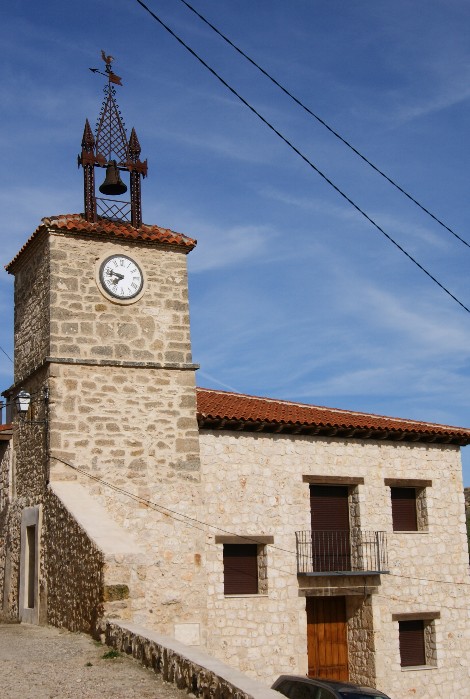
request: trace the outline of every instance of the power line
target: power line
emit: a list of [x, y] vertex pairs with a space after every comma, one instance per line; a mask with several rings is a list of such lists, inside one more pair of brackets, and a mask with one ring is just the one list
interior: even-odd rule
[[12, 364], [13, 362], [13, 360], [12, 359], [2, 347], [0, 345], [0, 351], [9, 359]]
[[[107, 487], [136, 501], [144, 503], [150, 507], [176, 521], [188, 526], [204, 532], [208, 529], [214, 529], [228, 535], [259, 543], [259, 539], [249, 535], [242, 535], [207, 522], [189, 516], [126, 490], [99, 477], [94, 475], [62, 458], [51, 453], [52, 458], [64, 464], [83, 475]], [[461, 585], [470, 586], [470, 580], [463, 582], [420, 577], [400, 574], [388, 573], [386, 573], [394, 577], [421, 581], [425, 583], [433, 582], [454, 585]], [[274, 544], [269, 544], [270, 548], [295, 556], [298, 552], [281, 547]], [[290, 572], [285, 569], [279, 568], [274, 568], [281, 572]], [[342, 577], [348, 577], [348, 573], [346, 570]]]
[[465, 245], [470, 248], [470, 244], [428, 209], [364, 155], [347, 140], [327, 123], [326, 121], [316, 114], [298, 98], [286, 88], [261, 66], [249, 56], [216, 27], [185, 0], [180, 0], [183, 4], [223, 39], [228, 44], [266, 77], [299, 106], [328, 130], [332, 134], [351, 150], [375, 171], [391, 184], [399, 191], [446, 230]]
[[[241, 536], [214, 524], [211, 524], [177, 511], [155, 502], [134, 494], [122, 488], [88, 472], [60, 457], [51, 454], [52, 458], [68, 466], [74, 470], [101, 484], [106, 486], [139, 502], [142, 502], [175, 520], [202, 531], [206, 531], [207, 528], [214, 529], [225, 534], [232, 536]], [[252, 537], [248, 535], [244, 535], [239, 538], [253, 541], [253, 543], [260, 543], [256, 537]], [[276, 546], [270, 545], [275, 549], [291, 554], [293, 551]]]
[[136, 0], [152, 17], [209, 71], [236, 97], [290, 148], [316, 172], [342, 197], [407, 257], [412, 262], [438, 286], [460, 306], [470, 315], [470, 309], [463, 303], [448, 289], [396, 241], [359, 206], [347, 195], [328, 177], [259, 112], [228, 83], [205, 61], [167, 25], [141, 0]]

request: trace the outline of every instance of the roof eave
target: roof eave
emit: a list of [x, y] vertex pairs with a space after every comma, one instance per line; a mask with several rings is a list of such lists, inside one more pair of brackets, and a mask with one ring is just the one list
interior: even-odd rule
[[[187, 254], [192, 251], [197, 244], [197, 241], [183, 234], [171, 232], [175, 237], [179, 237], [181, 241], [173, 240], [169, 241], [150, 239], [147, 229], [153, 227], [144, 224], [138, 229], [134, 229], [137, 235], [127, 236], [122, 233], [105, 232], [101, 230], [88, 230], [77, 227], [73, 228], [57, 225], [61, 219], [73, 221], [80, 214], [72, 214], [54, 217], [45, 217], [15, 256], [4, 268], [10, 274], [14, 274], [16, 265], [23, 259], [24, 254], [28, 252], [37, 240], [45, 233], [51, 233], [105, 240], [111, 240], [115, 242], [127, 242], [131, 241], [148, 246], [170, 249], [177, 249]], [[162, 229], [162, 233], [167, 231], [167, 229]]]
[[414, 442], [464, 446], [470, 444], [470, 433], [427, 431], [418, 431], [372, 427], [361, 427], [315, 423], [294, 423], [274, 421], [242, 419], [235, 417], [206, 415], [198, 412], [198, 423], [200, 429], [219, 431], [224, 430], [271, 434], [286, 434], [302, 436], [334, 437], [364, 440]]

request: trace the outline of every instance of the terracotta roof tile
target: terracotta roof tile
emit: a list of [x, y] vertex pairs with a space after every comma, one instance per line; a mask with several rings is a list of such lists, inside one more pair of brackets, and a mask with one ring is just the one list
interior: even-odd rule
[[452, 443], [462, 445], [470, 443], [470, 429], [337, 409], [233, 393], [209, 389], [197, 388], [198, 419], [200, 427], [211, 429], [235, 429], [240, 430], [347, 436], [357, 438], [385, 439], [411, 441]]
[[10, 422], [6, 424], [0, 424], [0, 441], [9, 441], [11, 438], [13, 434], [13, 426]]
[[43, 218], [41, 223], [10, 263], [4, 267], [9, 273], [13, 264], [30, 244], [32, 240], [36, 238], [42, 233], [49, 230], [54, 230], [60, 232], [101, 237], [143, 241], [149, 244], [159, 244], [176, 246], [189, 252], [196, 246], [196, 241], [182, 234], [154, 225], [142, 224], [140, 228], [135, 228], [130, 224], [100, 217], [96, 222], [89, 222], [80, 214], [65, 214], [61, 215]]

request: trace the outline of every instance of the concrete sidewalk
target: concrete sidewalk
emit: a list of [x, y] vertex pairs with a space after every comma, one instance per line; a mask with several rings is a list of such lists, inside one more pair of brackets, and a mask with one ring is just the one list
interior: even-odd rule
[[121, 655], [116, 658], [106, 659], [102, 656], [109, 651], [108, 647], [97, 643], [84, 634], [76, 634], [50, 627], [43, 627], [20, 624], [0, 624], [0, 695], [2, 699], [187, 699], [187, 693], [163, 682], [161, 677], [146, 669], [130, 657]]

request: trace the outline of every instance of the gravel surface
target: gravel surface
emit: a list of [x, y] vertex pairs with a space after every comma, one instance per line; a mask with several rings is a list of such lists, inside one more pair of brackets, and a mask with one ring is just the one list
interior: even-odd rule
[[111, 649], [95, 642], [89, 636], [49, 627], [42, 627], [23, 624], [0, 624], [0, 699], [188, 699], [188, 694], [166, 683], [152, 671], [144, 668], [133, 659], [124, 655], [107, 659], [103, 657]]

